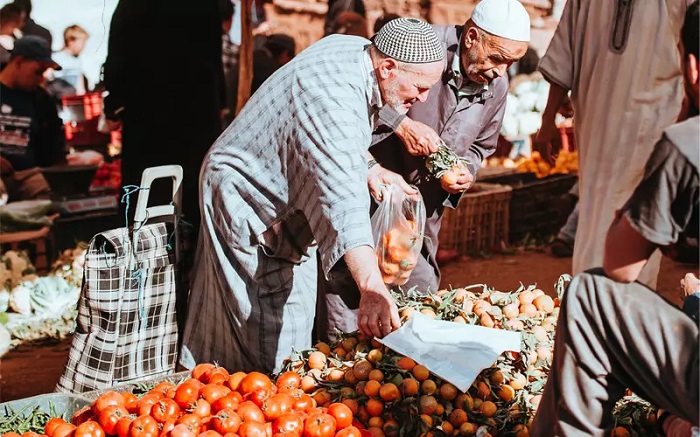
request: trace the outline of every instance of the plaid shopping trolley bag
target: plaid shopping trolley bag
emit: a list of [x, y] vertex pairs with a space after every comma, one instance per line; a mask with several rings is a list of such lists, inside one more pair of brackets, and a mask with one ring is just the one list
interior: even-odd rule
[[[180, 166], [152, 167], [144, 171], [136, 209], [134, 227], [115, 229], [98, 234], [91, 240], [85, 259], [85, 267], [77, 323], [67, 365], [57, 387], [56, 391], [78, 393], [110, 387], [118, 383], [134, 381], [175, 373], [178, 337], [176, 311], [177, 262], [179, 255], [175, 215], [179, 203], [182, 170]], [[148, 189], [153, 179], [170, 176], [173, 180], [173, 204], [147, 208]], [[171, 218], [174, 222], [145, 223], [156, 218]]]

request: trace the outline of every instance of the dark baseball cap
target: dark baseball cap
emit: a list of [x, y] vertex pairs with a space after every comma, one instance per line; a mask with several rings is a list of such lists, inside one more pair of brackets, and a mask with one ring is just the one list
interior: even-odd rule
[[51, 49], [49, 43], [43, 38], [32, 35], [27, 35], [15, 41], [14, 46], [11, 52], [12, 56], [21, 56], [25, 58], [49, 64], [55, 70], [61, 70], [61, 66], [54, 61], [51, 56]]

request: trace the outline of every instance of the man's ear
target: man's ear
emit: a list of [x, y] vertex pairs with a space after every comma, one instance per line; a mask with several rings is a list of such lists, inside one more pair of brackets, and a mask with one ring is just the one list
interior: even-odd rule
[[377, 68], [379, 77], [384, 80], [388, 79], [395, 73], [398, 68], [397, 62], [393, 59], [389, 58], [384, 58], [381, 62]]
[[698, 58], [693, 54], [689, 54], [686, 58], [686, 71], [687, 79], [690, 84], [694, 85], [698, 84], [698, 81], [700, 77], [700, 66], [698, 62]]
[[466, 28], [464, 37], [466, 48], [470, 48], [477, 44], [479, 39], [479, 30], [475, 27], [471, 26]]

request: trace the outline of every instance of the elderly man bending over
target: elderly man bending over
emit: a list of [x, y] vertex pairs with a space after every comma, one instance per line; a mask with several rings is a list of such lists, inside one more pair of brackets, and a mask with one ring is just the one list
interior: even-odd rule
[[229, 369], [276, 371], [293, 349], [301, 350], [310, 347], [317, 291], [317, 251], [324, 275], [343, 258], [362, 294], [359, 314], [367, 321], [359, 327], [368, 335], [383, 336], [399, 325], [398, 310], [381, 278], [374, 250], [368, 209], [370, 200], [367, 189], [367, 151], [379, 109], [386, 105], [401, 108], [425, 99], [432, 85], [440, 79], [444, 65], [444, 50], [432, 28], [418, 19], [401, 19], [377, 33], [374, 43], [360, 37], [332, 35], [314, 44], [278, 71], [256, 92], [241, 113], [211, 148], [202, 166], [200, 180], [202, 224], [181, 360], [186, 368], [198, 362], [215, 361]]

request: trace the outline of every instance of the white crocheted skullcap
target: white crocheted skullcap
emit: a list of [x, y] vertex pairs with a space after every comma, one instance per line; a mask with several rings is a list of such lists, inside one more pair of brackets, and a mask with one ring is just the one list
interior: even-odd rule
[[442, 60], [445, 55], [444, 48], [432, 27], [422, 20], [415, 18], [397, 18], [386, 23], [373, 38], [373, 42], [378, 50], [385, 55], [398, 61], [409, 63], [430, 63]]
[[519, 0], [481, 0], [476, 6], [472, 14], [471, 18], [474, 23], [486, 32], [500, 37], [517, 41], [530, 42], [530, 18], [526, 9]]

